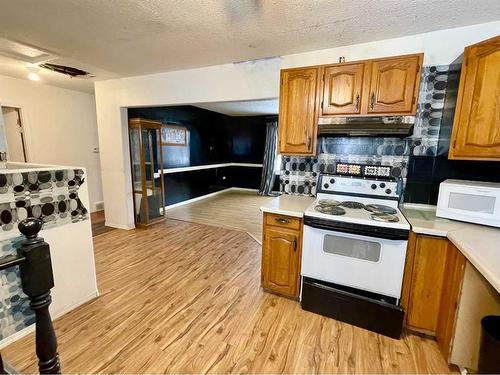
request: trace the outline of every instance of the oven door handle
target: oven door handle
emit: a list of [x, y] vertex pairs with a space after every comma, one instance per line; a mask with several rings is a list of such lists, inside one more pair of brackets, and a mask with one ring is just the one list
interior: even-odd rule
[[314, 228], [333, 231], [365, 236], [370, 237], [392, 240], [408, 240], [409, 230], [395, 228], [391, 228], [349, 223], [345, 222], [341, 222], [305, 216], [304, 219], [304, 225]]

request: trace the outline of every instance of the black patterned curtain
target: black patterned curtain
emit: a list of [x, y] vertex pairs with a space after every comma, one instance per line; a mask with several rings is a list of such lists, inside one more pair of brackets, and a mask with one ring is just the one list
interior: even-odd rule
[[275, 119], [271, 119], [267, 122], [266, 135], [266, 139], [262, 171], [261, 182], [259, 193], [261, 195], [271, 195], [272, 189], [274, 184], [275, 174], [275, 163], [277, 152], [277, 130], [278, 122], [277, 118], [273, 118]]

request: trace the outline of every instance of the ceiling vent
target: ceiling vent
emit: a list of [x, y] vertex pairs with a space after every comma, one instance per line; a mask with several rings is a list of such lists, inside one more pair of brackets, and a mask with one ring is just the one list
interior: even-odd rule
[[0, 38], [0, 55], [32, 64], [37, 64], [46, 62], [54, 59], [58, 57], [58, 56], [52, 53], [34, 46], [10, 40], [4, 38]]
[[40, 67], [59, 73], [67, 75], [71, 77], [84, 78], [93, 78], [93, 77], [89, 72], [76, 68], [62, 65], [47, 63], [45, 63], [40, 65]]

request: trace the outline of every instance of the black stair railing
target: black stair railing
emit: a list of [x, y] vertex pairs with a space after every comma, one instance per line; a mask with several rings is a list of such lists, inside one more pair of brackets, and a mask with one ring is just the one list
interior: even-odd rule
[[28, 218], [19, 223], [18, 227], [20, 231], [26, 238], [18, 249], [17, 255], [8, 256], [0, 259], [0, 270], [19, 265], [23, 291], [28, 297], [30, 301], [30, 308], [35, 312], [36, 352], [39, 361], [38, 366], [41, 374], [60, 374], [60, 362], [57, 350], [57, 341], [49, 310], [51, 302], [51, 295], [50, 291], [54, 285], [53, 274], [50, 255], [50, 247], [38, 234], [42, 227], [42, 220], [35, 218]]

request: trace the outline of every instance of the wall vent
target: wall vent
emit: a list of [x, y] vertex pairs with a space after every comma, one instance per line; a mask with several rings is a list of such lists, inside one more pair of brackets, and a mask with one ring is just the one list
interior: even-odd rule
[[102, 201], [100, 202], [96, 202], [94, 205], [94, 211], [100, 211], [104, 210], [104, 202]]

